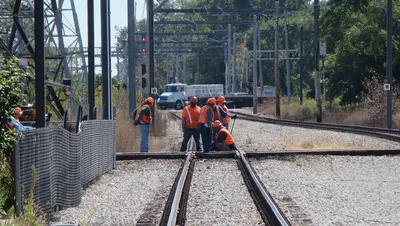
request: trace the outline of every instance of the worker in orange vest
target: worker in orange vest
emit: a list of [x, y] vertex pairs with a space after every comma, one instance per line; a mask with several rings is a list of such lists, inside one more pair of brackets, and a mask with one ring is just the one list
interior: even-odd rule
[[[219, 96], [217, 100], [217, 106], [219, 106], [219, 108], [217, 108], [217, 111], [218, 117], [215, 118], [215, 120], [219, 120], [223, 125], [225, 127], [228, 129], [229, 128], [229, 124], [231, 120], [231, 118], [236, 119], [237, 116], [235, 115], [232, 116], [229, 112], [229, 110], [225, 103], [226, 103], [226, 100], [224, 96]], [[223, 109], [223, 111], [219, 110], [222, 109]]]
[[206, 103], [201, 109], [198, 123], [198, 127], [202, 138], [203, 148], [203, 152], [206, 153], [210, 152], [212, 149], [212, 136], [213, 138], [212, 129], [212, 124], [214, 116], [213, 109], [215, 107], [216, 103], [216, 99], [214, 98], [209, 98]]
[[150, 130], [150, 126], [152, 119], [152, 115], [151, 108], [154, 104], [154, 100], [151, 96], [145, 99], [145, 101], [138, 108], [134, 110], [133, 115], [134, 116], [135, 116], [134, 124], [135, 126], [139, 125], [139, 131], [141, 135], [140, 148], [140, 152], [149, 152], [149, 144]]
[[201, 109], [198, 105], [197, 107], [198, 101], [197, 97], [193, 96], [190, 101], [190, 105], [187, 106], [183, 109], [182, 114], [182, 129], [184, 133], [184, 136], [180, 150], [181, 152], [185, 152], [187, 148], [187, 144], [192, 135], [194, 139], [196, 144], [196, 149], [197, 151], [201, 151], [200, 142], [200, 132], [198, 128], [198, 123], [200, 115], [200, 111]]
[[217, 151], [236, 150], [237, 149], [235, 145], [234, 139], [233, 137], [227, 128], [225, 128], [219, 120], [215, 120], [212, 125], [215, 129], [216, 131], [215, 139], [213, 143], [213, 148], [216, 152]]

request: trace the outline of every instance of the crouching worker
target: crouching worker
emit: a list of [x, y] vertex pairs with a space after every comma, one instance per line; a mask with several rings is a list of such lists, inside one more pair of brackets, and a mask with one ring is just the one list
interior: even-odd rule
[[149, 148], [150, 126], [152, 119], [152, 115], [151, 108], [154, 104], [154, 100], [151, 96], [145, 99], [145, 101], [132, 113], [135, 118], [134, 124], [135, 126], [139, 125], [139, 131], [141, 135], [140, 148], [140, 152], [148, 152]]
[[213, 143], [213, 148], [215, 151], [219, 151], [236, 150], [236, 148], [233, 137], [229, 131], [229, 130], [225, 128], [219, 120], [215, 120], [212, 125], [216, 132], [215, 139]]

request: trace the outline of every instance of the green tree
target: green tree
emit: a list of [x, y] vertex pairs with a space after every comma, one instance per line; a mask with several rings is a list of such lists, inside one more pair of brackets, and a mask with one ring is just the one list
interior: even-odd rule
[[0, 215], [4, 210], [8, 210], [12, 206], [13, 192], [13, 181], [10, 160], [10, 154], [15, 140], [18, 134], [15, 130], [8, 130], [6, 123], [10, 122], [10, 117], [14, 112], [12, 106], [18, 103], [20, 98], [22, 83], [26, 77], [26, 74], [19, 68], [18, 64], [19, 60], [15, 57], [10, 59], [0, 59], [3, 63], [0, 69], [0, 126], [1, 130], [0, 135]]

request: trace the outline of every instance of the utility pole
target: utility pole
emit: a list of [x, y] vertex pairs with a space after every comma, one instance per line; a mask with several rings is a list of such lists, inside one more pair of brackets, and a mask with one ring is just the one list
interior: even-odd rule
[[237, 37], [235, 32], [233, 35], [233, 65], [232, 69], [233, 73], [232, 74], [232, 92], [234, 93], [236, 92], [237, 82], [237, 77], [236, 64], [237, 56], [236, 49], [236, 45]]
[[246, 48], [245, 50], [245, 80], [244, 78], [245, 84], [244, 83], [245, 87], [245, 90], [249, 92], [251, 90], [248, 90], [247, 85], [249, 82], [249, 52]]
[[128, 62], [129, 60], [128, 66], [129, 88], [129, 110], [130, 114], [133, 112], [136, 107], [136, 67], [135, 48], [136, 50], [135, 41], [135, 7], [134, 0], [128, 0]]
[[88, 0], [87, 3], [87, 12], [88, 34], [88, 102], [89, 106], [88, 113], [88, 119], [91, 120], [96, 119], [94, 118], [95, 112], [94, 114], [95, 100], [95, 85], [94, 80], [95, 82], [95, 36], [94, 38], [95, 33], [94, 18], [94, 0]]
[[255, 14], [253, 17], [253, 114], [257, 114], [257, 106], [258, 102], [257, 93], [257, 59], [258, 55], [257, 50], [257, 17]]
[[227, 63], [225, 77], [225, 95], [228, 94], [229, 89], [231, 82], [230, 75], [231, 77], [231, 70], [230, 72], [231, 66], [231, 38], [232, 40], [231, 33], [231, 24], [228, 24], [228, 40], [227, 57]]
[[300, 32], [300, 105], [303, 105], [303, 85], [304, 67], [303, 50], [303, 28], [301, 25]]
[[[247, 82], [246, 74], [245, 76], [247, 66], [246, 63], [246, 58], [247, 50], [245, 47], [244, 52], [243, 62], [242, 73], [242, 79], [240, 85], [240, 90], [243, 90], [243, 84], [244, 86], [244, 90], [246, 90], [246, 86], [245, 86]], [[244, 46], [246, 46], [247, 42], [246, 43], [247, 39], [247, 36], [245, 32], [244, 39]]]
[[[154, 96], [151, 92], [151, 88], [154, 88], [154, 30], [153, 26], [154, 22], [154, 15], [153, 11], [154, 5], [154, 0], [148, 0], [147, 3], [147, 18], [148, 36], [148, 40], [147, 38], [148, 44], [148, 58], [149, 84], [149, 96], [154, 98]], [[154, 124], [154, 120], [152, 122], [153, 126]], [[154, 118], [154, 114], [153, 117]]]
[[279, 70], [278, 66], [279, 60], [278, 38], [278, 32], [279, 12], [279, 2], [275, 2], [275, 47], [274, 66], [274, 70], [275, 88], [275, 92], [276, 112], [276, 117], [279, 118], [280, 118], [280, 97], [279, 74]]
[[285, 45], [286, 63], [286, 70], [287, 88], [288, 104], [292, 103], [291, 102], [291, 84], [290, 69], [290, 65], [288, 53], [288, 39], [287, 22], [287, 13], [285, 10], [285, 19], [284, 23], [285, 37]]
[[[260, 95], [263, 95], [264, 85], [263, 81], [262, 66], [262, 62], [263, 62], [261, 58], [261, 56], [259, 60], [258, 59], [259, 76], [259, 80], [261, 92]], [[260, 30], [260, 26], [257, 26], [258, 40], [257, 44], [258, 46], [258, 50], [261, 50], [261, 41]]]
[[200, 61], [199, 52], [197, 55], [197, 72], [198, 80], [198, 84], [200, 84]]
[[174, 78], [175, 76], [175, 82], [178, 82], [179, 68], [179, 56], [177, 53], [176, 58], [176, 62], [175, 66], [176, 72]]
[[35, 21], [34, 19], [35, 37], [35, 88], [36, 98], [35, 96], [36, 104], [36, 112], [37, 110], [36, 119], [36, 127], [45, 127], [45, 99], [46, 101], [45, 94], [45, 61], [44, 30], [44, 4], [43, 0], [38, 0], [34, 2], [34, 13]]
[[187, 55], [183, 54], [183, 83], [187, 83], [187, 73], [186, 56]]
[[386, 87], [388, 84], [387, 97], [387, 127], [388, 129], [392, 129], [392, 31], [392, 0], [387, 0], [387, 10], [386, 27], [387, 31], [386, 62]]
[[317, 122], [322, 122], [322, 113], [321, 94], [321, 86], [320, 82], [321, 78], [320, 79], [319, 64], [319, 60], [320, 56], [319, 49], [319, 0], [314, 0], [314, 40], [315, 60], [315, 86], [316, 106], [317, 110], [316, 112]]
[[102, 77], [102, 102], [103, 100], [102, 113], [103, 111], [102, 117], [105, 121], [111, 119], [111, 104], [110, 91], [111, 93], [110, 87], [111, 79], [109, 58], [110, 54], [110, 47], [109, 49], [110, 44], [109, 27], [110, 23], [109, 16], [110, 11], [109, 6], [109, 0], [101, 0], [101, 47]]

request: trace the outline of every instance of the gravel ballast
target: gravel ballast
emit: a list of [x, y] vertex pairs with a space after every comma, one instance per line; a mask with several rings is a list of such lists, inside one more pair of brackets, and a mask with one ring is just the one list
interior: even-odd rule
[[[55, 218], [58, 223], [66, 223], [98, 225], [135, 225], [145, 212], [149, 211], [150, 206], [157, 219], [161, 219], [163, 209], [175, 178], [183, 160], [138, 160], [136, 161], [121, 161], [117, 162], [117, 169], [105, 174], [93, 185], [86, 190], [79, 207], [69, 208], [56, 213]], [[158, 223], [153, 224], [158, 226]]]
[[190, 189], [187, 210], [186, 221], [186, 225], [264, 225], [260, 215], [250, 195], [244, 182], [235, 160], [219, 159], [221, 160], [200, 160], [196, 161], [195, 167]]
[[[389, 226], [400, 225], [400, 167], [400, 156], [299, 156], [291, 157], [258, 160], [252, 159], [251, 163], [266, 187], [290, 221], [295, 225], [382, 225]], [[311, 221], [300, 223], [296, 220], [298, 216]]]

